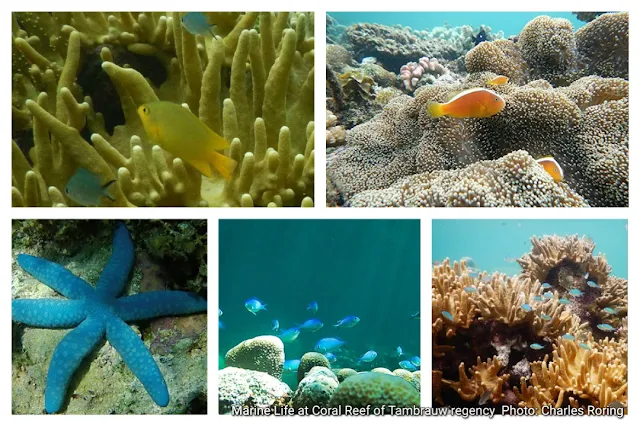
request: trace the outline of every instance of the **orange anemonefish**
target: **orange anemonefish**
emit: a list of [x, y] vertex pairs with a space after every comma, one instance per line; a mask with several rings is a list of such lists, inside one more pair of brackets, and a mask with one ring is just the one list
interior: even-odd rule
[[429, 102], [427, 106], [428, 111], [432, 117], [436, 118], [446, 116], [457, 118], [485, 118], [493, 116], [502, 111], [505, 106], [505, 101], [500, 95], [490, 90], [483, 88], [473, 88], [461, 92], [445, 103]]
[[505, 76], [500, 75], [488, 81], [487, 82], [488, 85], [497, 86], [503, 85], [509, 82], [509, 78]]
[[552, 156], [547, 156], [549, 157], [544, 157], [536, 160], [554, 180], [555, 182], [559, 182], [563, 180], [564, 176], [563, 170], [559, 164]]

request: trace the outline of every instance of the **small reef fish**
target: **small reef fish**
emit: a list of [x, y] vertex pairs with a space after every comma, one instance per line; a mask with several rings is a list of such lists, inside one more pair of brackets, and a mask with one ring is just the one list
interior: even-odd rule
[[535, 297], [534, 295], [534, 300], [538, 302], [543, 302], [544, 300], [542, 296], [536, 295]]
[[592, 288], [600, 288], [597, 283], [592, 280], [588, 280], [587, 283], [588, 286]]
[[399, 362], [399, 366], [404, 369], [410, 371], [414, 371], [418, 369], [410, 362], [411, 361], [406, 360]]
[[338, 321], [334, 326], [334, 327], [339, 328], [351, 328], [355, 326], [360, 320], [360, 318], [356, 316], [348, 316]]
[[557, 161], [552, 157], [544, 157], [536, 160], [536, 162], [542, 166], [549, 175], [553, 178], [555, 182], [561, 182], [564, 178], [564, 174], [563, 170]]
[[337, 338], [322, 338], [315, 346], [315, 350], [322, 353], [331, 352], [343, 346], [346, 342], [343, 341]]
[[219, 329], [225, 329], [225, 326], [222, 321], [219, 320]]
[[627, 407], [622, 403], [619, 401], [614, 401], [607, 405], [607, 407], [611, 408], [615, 408], [617, 409], [621, 408], [623, 409]]
[[410, 314], [410, 319], [418, 319], [419, 321], [420, 317], [420, 312], [418, 311], [412, 314]]
[[531, 348], [535, 350], [540, 350], [544, 348], [544, 345], [541, 345], [537, 343], [534, 343], [529, 345], [530, 347]]
[[208, 177], [213, 177], [213, 168], [227, 180], [231, 180], [231, 176], [237, 165], [236, 161], [218, 152], [229, 147], [230, 143], [220, 136], [208, 127], [196, 116], [187, 109], [175, 103], [163, 101], [150, 102], [140, 106], [137, 111], [146, 132], [151, 139], [162, 148], [186, 162]]
[[319, 320], [317, 319], [309, 319], [302, 324], [298, 326], [299, 329], [304, 330], [308, 330], [314, 332], [322, 328], [324, 324]]
[[315, 301], [314, 301], [307, 306], [306, 310], [310, 311], [313, 314], [317, 313], [318, 309], [318, 303]]
[[272, 331], [279, 331], [280, 325], [278, 320], [273, 320], [272, 323]]
[[546, 282], [542, 284], [542, 288], [545, 289], [549, 289], [553, 286], [552, 285]]
[[255, 315], [260, 311], [262, 310], [266, 310], [267, 305], [262, 303], [257, 299], [253, 298], [248, 300], [245, 303], [245, 308], [250, 312]]
[[279, 337], [284, 343], [288, 343], [292, 342], [296, 340], [300, 334], [300, 330], [297, 328], [292, 328], [282, 331]]
[[608, 332], [615, 331], [615, 328], [609, 324], [598, 324], [597, 327], [600, 330]]
[[190, 33], [194, 35], [208, 35], [215, 36], [211, 30], [212, 24], [209, 23], [205, 14], [201, 12], [188, 12], [182, 17], [181, 21], [184, 28]]
[[571, 296], [578, 297], [582, 296], [584, 293], [580, 290], [576, 288], [574, 288], [570, 290], [569, 293]]
[[532, 308], [529, 304], [524, 303], [526, 304], [522, 304], [521, 307], [525, 312], [529, 312], [533, 309]]
[[508, 83], [509, 79], [508, 77], [500, 75], [488, 81], [487, 82], [488, 85], [495, 86], [500, 86], [505, 84]]
[[454, 321], [453, 315], [450, 312], [446, 311], [442, 311], [442, 316], [443, 316], [450, 321]]
[[573, 303], [569, 300], [565, 298], [562, 298], [558, 300], [558, 303], [563, 304], [569, 305]]
[[589, 274], [587, 271], [584, 276], [584, 279], [587, 280], [589, 276]]
[[543, 292], [543, 297], [546, 299], [552, 299], [554, 296], [552, 292], [545, 292], [544, 294]]
[[575, 339], [576, 338], [572, 335], [568, 333], [565, 334], [561, 337], [566, 340], [574, 341]]
[[420, 357], [416, 356], [414, 356], [409, 360], [414, 366], [419, 367], [420, 367], [421, 363], [421, 361]]
[[219, 311], [219, 317], [223, 315], [223, 312], [220, 308]]
[[286, 372], [294, 372], [298, 370], [300, 364], [300, 360], [288, 360], [284, 362], [283, 370]]
[[616, 310], [610, 307], [607, 307], [603, 309], [604, 312], [610, 314], [616, 314], [617, 312]]
[[584, 343], [579, 343], [578, 346], [586, 350], [591, 350], [591, 347], [588, 345]]
[[492, 390], [491, 390], [484, 392], [481, 396], [478, 403], [480, 406], [485, 405], [490, 399], [491, 401], [492, 394]]
[[367, 351], [357, 362], [357, 363], [368, 362], [372, 362], [377, 356], [377, 352], [370, 350], [371, 351]]
[[500, 95], [490, 90], [483, 88], [472, 88], [464, 91], [458, 94], [446, 103], [429, 102], [427, 106], [428, 111], [432, 117], [437, 118], [444, 116], [456, 118], [487, 118], [495, 115], [501, 112], [505, 106], [505, 101]]
[[396, 349], [396, 353], [398, 357], [400, 357], [404, 354], [403, 350], [399, 345]]
[[335, 354], [328, 352], [330, 353], [326, 353], [325, 356], [329, 362], [335, 362], [337, 359], [336, 355], [333, 355]]
[[477, 289], [474, 287], [465, 287], [464, 290], [466, 293], [473, 293], [477, 292]]
[[552, 317], [546, 314], [542, 313], [541, 316], [542, 319], [548, 321], [552, 319]]
[[460, 262], [465, 262], [467, 269], [476, 269], [477, 267], [477, 266], [474, 260], [470, 257], [465, 257], [461, 258]]
[[65, 187], [65, 192], [70, 199], [83, 206], [99, 206], [102, 204], [101, 197], [105, 197], [115, 202], [115, 200], [108, 191], [108, 188], [117, 181], [112, 180], [104, 184], [101, 183], [101, 176], [93, 173], [85, 168], [78, 168], [74, 175], [70, 178]]

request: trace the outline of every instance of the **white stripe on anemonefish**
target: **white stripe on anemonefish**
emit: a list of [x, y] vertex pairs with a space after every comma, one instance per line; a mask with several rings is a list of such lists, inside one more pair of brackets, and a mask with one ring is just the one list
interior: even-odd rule
[[468, 94], [482, 91], [487, 92], [493, 96], [497, 97], [498, 98], [504, 102], [504, 100], [500, 95], [495, 92], [485, 88], [475, 88], [471, 89], [468, 89], [458, 94], [452, 98], [447, 102], [445, 103], [451, 103], [464, 96], [468, 95]]

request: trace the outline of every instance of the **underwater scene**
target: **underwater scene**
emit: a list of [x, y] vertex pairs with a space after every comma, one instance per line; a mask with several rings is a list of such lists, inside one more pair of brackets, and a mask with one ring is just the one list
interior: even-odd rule
[[207, 414], [207, 225], [205, 220], [165, 221], [161, 220], [14, 220], [12, 228], [12, 414]]
[[[391, 404], [398, 407], [415, 407], [420, 405], [420, 220], [220, 220], [219, 225], [219, 342], [218, 401], [220, 414], [243, 415], [264, 415], [276, 412], [301, 415], [350, 415], [349, 409], [378, 410], [385, 413]], [[266, 245], [247, 244], [247, 241], [264, 241]]]
[[327, 180], [326, 206], [339, 207], [628, 207], [629, 12], [368, 12], [328, 13], [326, 22], [326, 114]]
[[314, 206], [314, 13], [287, 12], [13, 12], [12, 19], [12, 206], [192, 207]]
[[434, 407], [493, 407], [501, 414], [588, 415], [625, 415], [628, 405], [628, 233], [627, 220], [433, 220], [432, 309], [432, 403]]

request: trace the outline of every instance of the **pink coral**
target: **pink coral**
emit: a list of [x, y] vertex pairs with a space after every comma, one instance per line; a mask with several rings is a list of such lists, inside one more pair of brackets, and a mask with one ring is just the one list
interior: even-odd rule
[[447, 69], [434, 58], [430, 59], [427, 57], [420, 58], [418, 63], [414, 62], [410, 62], [402, 66], [400, 72], [401, 78], [406, 89], [410, 91], [415, 90], [423, 74], [427, 73], [436, 76], [446, 73]]

